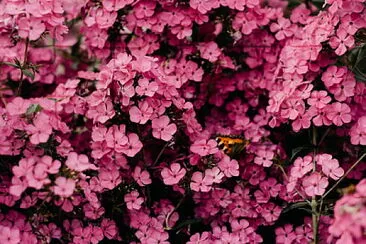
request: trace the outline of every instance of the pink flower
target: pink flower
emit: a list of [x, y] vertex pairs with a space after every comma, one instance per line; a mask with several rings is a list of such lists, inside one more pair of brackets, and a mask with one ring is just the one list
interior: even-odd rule
[[326, 117], [330, 120], [336, 125], [339, 126], [344, 125], [342, 124], [351, 122], [352, 117], [350, 113], [351, 111], [350, 107], [347, 104], [343, 103], [335, 102], [337, 103], [333, 103], [329, 108], [328, 106]]
[[332, 65], [334, 66], [329, 66], [325, 72], [322, 75], [321, 79], [327, 87], [331, 87], [332, 85], [341, 83], [341, 82], [346, 74], [347, 72], [347, 68], [345, 67], [339, 67]]
[[133, 122], [141, 124], [145, 124], [150, 118], [153, 113], [153, 109], [145, 100], [141, 102], [139, 102], [139, 107], [134, 106], [129, 110], [130, 120]]
[[101, 228], [97, 226], [91, 226], [88, 228], [92, 228], [91, 233], [91, 243], [96, 244], [103, 240], [104, 237], [102, 228]]
[[333, 49], [337, 49], [335, 51], [336, 54], [340, 56], [344, 54], [347, 50], [347, 47], [351, 48], [354, 44], [354, 39], [352, 35], [348, 35], [347, 31], [341, 28], [340, 27], [337, 31], [337, 35], [330, 38], [329, 43], [329, 44]]
[[117, 227], [114, 221], [106, 218], [104, 218], [101, 223], [101, 227], [103, 231], [103, 235], [109, 239], [111, 239], [115, 237], [117, 235], [118, 231]]
[[311, 176], [304, 177], [302, 184], [302, 185], [304, 188], [306, 194], [311, 197], [314, 196], [318, 195], [320, 196], [324, 194], [325, 192], [325, 190], [328, 185], [328, 181], [326, 177], [322, 177], [319, 173], [315, 172], [310, 175]]
[[152, 133], [155, 138], [161, 139], [165, 141], [170, 141], [177, 130], [177, 126], [174, 123], [170, 124], [169, 123], [170, 121], [168, 116], [163, 115], [163, 116], [160, 117], [152, 120], [152, 125], [153, 131]]
[[203, 173], [199, 172], [194, 172], [191, 179], [190, 187], [193, 191], [197, 191], [197, 192], [201, 191], [202, 192], [206, 192], [210, 191], [212, 184], [212, 179], [206, 178], [208, 177], [203, 177]]
[[144, 96], [152, 97], [158, 89], [158, 85], [157, 82], [149, 82], [148, 79], [144, 78], [140, 79], [139, 79], [138, 83], [140, 85], [136, 87], [136, 93], [141, 96], [146, 95]]
[[124, 1], [118, 0], [105, 0], [101, 3], [103, 3], [103, 7], [108, 11], [112, 12], [113, 11], [119, 11], [117, 10], [121, 9], [127, 5], [132, 3], [135, 1], [133, 0], [122, 0]]
[[156, 5], [156, 3], [151, 1], [142, 1], [144, 2], [139, 2], [134, 8], [134, 12], [135, 16], [139, 19], [141, 19], [145, 18], [150, 17], [154, 14], [154, 10]]
[[100, 186], [110, 190], [114, 189], [117, 186], [122, 182], [119, 171], [118, 170], [108, 171], [104, 170], [100, 172], [98, 177], [100, 182]]
[[45, 26], [42, 20], [31, 18], [24, 18], [26, 17], [19, 19], [18, 24], [19, 28], [18, 31], [18, 35], [23, 38], [29, 38], [29, 40], [33, 41], [38, 39], [45, 30]]
[[199, 45], [200, 54], [201, 52], [201, 57], [208, 60], [208, 61], [213, 62], [217, 61], [219, 56], [221, 55], [221, 51], [218, 46], [215, 42], [208, 42], [210, 43], [205, 43], [200, 46]]
[[12, 115], [20, 115], [25, 113], [31, 104], [30, 103], [28, 100], [24, 100], [23, 98], [19, 97], [15, 97], [11, 102], [7, 104], [6, 108], [9, 114]]
[[65, 163], [67, 167], [68, 167], [73, 170], [81, 172], [87, 170], [91, 169], [92, 170], [97, 170], [98, 168], [94, 165], [89, 163], [89, 160], [87, 156], [83, 154], [78, 155], [76, 152], [73, 152], [69, 153], [68, 157]]
[[295, 242], [296, 236], [295, 232], [293, 231], [293, 227], [291, 224], [287, 224], [283, 227], [276, 228], [275, 232], [276, 234], [276, 243], [291, 244]]
[[210, 140], [200, 139], [202, 140], [197, 140], [192, 144], [190, 148], [191, 152], [196, 153], [201, 156], [204, 156], [218, 152], [217, 143], [215, 140], [211, 139]]
[[7, 244], [17, 244], [21, 243], [20, 234], [20, 233], [19, 229], [15, 228], [11, 228], [6, 226], [0, 225], [0, 243]]
[[123, 152], [129, 157], [133, 157], [142, 149], [143, 145], [141, 141], [139, 139], [138, 135], [134, 133], [130, 133], [128, 136], [128, 142], [127, 147]]
[[211, 169], [206, 169], [205, 172], [205, 177], [210, 178], [210, 181], [211, 179], [213, 183], [220, 183], [222, 182], [222, 178], [225, 176], [223, 172], [218, 168], [220, 167], [214, 167]]
[[285, 18], [279, 18], [278, 21], [278, 23], [272, 23], [270, 27], [271, 32], [277, 32], [275, 35], [276, 39], [278, 40], [282, 40], [286, 38], [291, 37], [293, 34], [289, 27], [291, 26], [291, 22], [289, 19]]
[[239, 165], [238, 161], [234, 159], [232, 160], [229, 156], [225, 155], [224, 156], [220, 161], [218, 164], [219, 169], [228, 177], [238, 176], [239, 174]]
[[139, 210], [141, 207], [141, 205], [144, 201], [142, 197], [139, 197], [139, 195], [138, 191], [132, 191], [124, 196], [124, 200], [126, 204], [128, 209], [131, 210], [136, 209], [134, 210]]
[[190, 7], [194, 9], [197, 9], [200, 13], [205, 14], [213, 8], [215, 8], [219, 7], [219, 1], [205, 0], [190, 0]]
[[173, 185], [178, 183], [184, 176], [186, 172], [187, 171], [183, 168], [181, 166], [179, 163], [174, 163], [170, 165], [170, 168], [163, 168], [162, 172], [161, 170], [161, 175], [163, 178], [164, 183], [167, 185]]
[[312, 163], [313, 159], [311, 156], [306, 156], [303, 158], [300, 157], [296, 158], [296, 159], [293, 164], [294, 165], [291, 170], [291, 177], [300, 178], [301, 178], [306, 174], [311, 171], [313, 167]]
[[311, 93], [311, 97], [307, 99], [307, 103], [312, 106], [314, 106], [319, 109], [321, 109], [325, 107], [331, 100], [331, 99], [328, 95], [326, 91], [322, 90], [318, 91], [314, 91]]
[[322, 166], [322, 172], [327, 176], [335, 180], [338, 180], [344, 174], [344, 170], [339, 166], [339, 163], [337, 159], [333, 159], [331, 154], [320, 154], [318, 155], [317, 155], [315, 159], [317, 163], [318, 164]]
[[147, 170], [143, 170], [143, 172], [141, 168], [142, 167], [136, 166], [133, 173], [133, 177], [140, 186], [143, 186], [148, 185], [152, 183], [149, 172]]
[[279, 217], [281, 212], [281, 207], [278, 206], [271, 202], [266, 204], [265, 204], [261, 212], [261, 214], [265, 220], [269, 223], [276, 221]]
[[366, 145], [366, 116], [363, 116], [359, 118], [356, 124], [352, 126], [350, 131], [351, 143], [355, 145], [359, 144], [362, 145]]
[[204, 232], [200, 235], [200, 233], [197, 233], [191, 236], [189, 242], [188, 240], [187, 244], [209, 244], [210, 242], [209, 236], [209, 232], [206, 231]]
[[76, 185], [74, 180], [63, 177], [57, 177], [55, 181], [55, 185], [53, 188], [53, 192], [61, 197], [70, 197], [73, 193]]
[[258, 150], [256, 153], [256, 158], [255, 156], [254, 163], [255, 163], [259, 165], [263, 165], [263, 167], [269, 167], [273, 164], [272, 160], [274, 156], [274, 153], [271, 151], [262, 150]]
[[44, 143], [48, 141], [49, 137], [52, 133], [52, 128], [50, 124], [50, 120], [49, 116], [42, 112], [37, 115], [33, 121], [33, 125], [31, 124], [26, 126], [26, 129], [29, 134], [31, 134], [30, 138], [30, 142], [35, 145], [39, 144], [40, 143]]
[[61, 167], [61, 162], [58, 160], [53, 160], [51, 157], [46, 155], [41, 158], [41, 162], [47, 167], [46, 170], [49, 174], [57, 174], [59, 171], [60, 165]]
[[347, 73], [346, 77], [343, 79], [341, 83], [333, 85], [334, 86], [328, 87], [328, 89], [334, 96], [337, 101], [344, 101], [349, 97], [353, 97], [355, 93], [356, 80], [355, 79], [351, 73]]

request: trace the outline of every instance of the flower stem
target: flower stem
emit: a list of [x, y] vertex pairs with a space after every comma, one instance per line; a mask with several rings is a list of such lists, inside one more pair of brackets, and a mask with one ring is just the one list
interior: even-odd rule
[[25, 48], [24, 57], [21, 69], [21, 73], [19, 85], [17, 91], [16, 96], [19, 96], [21, 88], [23, 83], [24, 75], [23, 69], [25, 66], [27, 62], [28, 51], [29, 43], [29, 38], [26, 39]]
[[[312, 217], [313, 240], [313, 244], [318, 244], [318, 231], [319, 221], [320, 217], [318, 211], [318, 206], [316, 196], [313, 196], [311, 201]], [[312, 131], [312, 143], [314, 147], [313, 154], [313, 172], [316, 172], [316, 164], [315, 157], [317, 153], [317, 131], [315, 126], [313, 126]]]

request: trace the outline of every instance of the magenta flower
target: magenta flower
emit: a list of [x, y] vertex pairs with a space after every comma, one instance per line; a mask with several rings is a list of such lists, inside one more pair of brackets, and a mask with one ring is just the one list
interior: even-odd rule
[[133, 173], [133, 177], [140, 186], [143, 186], [148, 185], [152, 183], [149, 172], [146, 170], [142, 170], [141, 167], [137, 166], [136, 166]]
[[341, 83], [337, 84], [334, 85], [328, 88], [329, 92], [330, 92], [335, 95], [334, 96], [336, 100], [341, 102], [345, 101], [348, 97], [353, 97], [355, 93], [356, 80], [355, 79], [353, 76], [353, 74], [347, 73], [346, 77], [343, 79]]
[[203, 177], [203, 173], [201, 172], [194, 172], [191, 179], [190, 187], [193, 191], [197, 191], [197, 192], [201, 191], [202, 192], [206, 192], [210, 191], [212, 184], [212, 179], [206, 178], [208, 177]]
[[226, 177], [231, 177], [240, 175], [239, 174], [239, 165], [238, 161], [234, 159], [232, 160], [229, 156], [225, 155], [224, 156], [219, 162], [218, 165], [219, 169], [223, 172]]
[[258, 150], [256, 153], [256, 158], [255, 156], [254, 163], [255, 163], [259, 165], [263, 165], [263, 167], [269, 167], [273, 164], [272, 160], [274, 156], [274, 153], [271, 151], [262, 150]]
[[141, 208], [141, 205], [144, 201], [142, 197], [139, 197], [139, 193], [136, 191], [132, 191], [124, 196], [124, 200], [126, 204], [128, 209], [133, 210], [133, 209], [138, 210]]
[[23, 98], [19, 97], [15, 97], [11, 102], [7, 104], [6, 108], [9, 114], [12, 115], [20, 115], [25, 113], [31, 104], [30, 104], [29, 100], [24, 100]]
[[350, 113], [351, 111], [351, 109], [347, 104], [343, 103], [335, 102], [337, 103], [333, 103], [330, 107], [327, 107], [327, 113], [326, 115], [328, 119], [332, 121], [334, 125], [340, 126], [344, 124], [345, 123], [350, 123], [352, 118]]
[[325, 87], [330, 87], [335, 84], [340, 84], [347, 72], [347, 68], [345, 67], [339, 67], [332, 65], [334, 66], [329, 66], [325, 72], [323, 73], [321, 78], [324, 83], [327, 86]]
[[145, 124], [151, 117], [151, 116], [153, 113], [153, 108], [145, 101], [141, 102], [140, 102], [138, 107], [134, 106], [129, 110], [130, 120], [133, 122], [141, 124]]
[[215, 42], [208, 42], [210, 43], [205, 43], [200, 46], [199, 47], [199, 48], [201, 55], [202, 58], [206, 59], [211, 62], [216, 62], [221, 54], [221, 51], [218, 46]]
[[350, 131], [351, 141], [351, 143], [355, 145], [359, 144], [362, 145], [366, 145], [366, 116], [361, 116], [363, 117], [360, 117], [355, 125], [353, 125]]
[[328, 95], [326, 91], [322, 90], [318, 91], [314, 91], [311, 93], [311, 97], [307, 99], [307, 103], [312, 106], [314, 106], [319, 109], [321, 109], [325, 107], [331, 100], [331, 99]]
[[296, 239], [296, 235], [291, 224], [287, 224], [283, 227], [276, 228], [275, 232], [276, 234], [276, 243], [290, 244], [294, 243], [295, 239]]
[[29, 40], [33, 41], [38, 39], [45, 30], [45, 24], [40, 19], [28, 18], [21, 18], [20, 20], [19, 18], [18, 24], [19, 26], [18, 35], [23, 38], [29, 38]]
[[31, 135], [30, 138], [30, 142], [35, 145], [39, 144], [40, 143], [44, 143], [48, 141], [49, 137], [52, 133], [52, 128], [50, 124], [50, 120], [49, 116], [42, 112], [37, 115], [33, 121], [33, 124], [30, 124], [26, 126], [26, 128], [27, 132]]
[[173, 123], [169, 124], [170, 121], [168, 116], [163, 115], [163, 116], [160, 117], [152, 120], [152, 125], [153, 131], [152, 133], [155, 138], [165, 140], [163, 141], [168, 141], [172, 139], [173, 136], [177, 130], [177, 126]]
[[50, 174], [57, 174], [59, 171], [60, 165], [61, 167], [61, 162], [58, 160], [54, 160], [49, 156], [46, 155], [41, 158], [41, 162], [46, 166], [46, 171]]
[[219, 1], [201, 0], [190, 0], [190, 7], [194, 9], [197, 9], [200, 13], [205, 14], [213, 8], [215, 8], [219, 7]]
[[205, 232], [207, 231], [203, 232], [200, 236], [200, 233], [197, 233], [191, 236], [189, 242], [188, 240], [187, 244], [200, 244], [198, 243], [204, 244], [208, 244], [210, 241], [209, 236], [209, 232]]
[[180, 164], [178, 163], [174, 163], [170, 165], [170, 168], [163, 168], [162, 172], [161, 170], [161, 175], [165, 184], [168, 185], [173, 185], [178, 183], [184, 176], [186, 172], [186, 169], [182, 168]]
[[296, 159], [293, 164], [294, 165], [291, 170], [291, 177], [297, 178], [301, 178], [306, 174], [311, 171], [313, 167], [312, 162], [313, 162], [313, 158], [310, 156], [306, 156], [303, 158], [300, 157], [296, 158]]
[[276, 221], [279, 217], [282, 209], [278, 206], [271, 202], [266, 204], [265, 204], [261, 212], [261, 214], [266, 221], [268, 222], [272, 222]]
[[339, 163], [337, 159], [333, 159], [331, 155], [329, 154], [318, 154], [315, 159], [317, 163], [318, 164], [322, 166], [322, 172], [327, 176], [335, 180], [337, 180], [344, 175], [344, 171], [339, 165]]
[[100, 172], [98, 178], [99, 178], [100, 186], [110, 190], [114, 189], [117, 186], [122, 182], [119, 171], [118, 170], [108, 171], [104, 170]]
[[117, 10], [121, 9], [127, 5], [132, 3], [135, 1], [133, 0], [125, 0], [121, 1], [117, 0], [104, 0], [103, 3], [103, 7], [108, 11], [119, 11]]
[[158, 89], [159, 88], [158, 83], [153, 81], [151, 82], [150, 82], [145, 78], [138, 80], [139, 87], [138, 85], [136, 88], [136, 93], [141, 96], [146, 95], [144, 96], [152, 97]]
[[213, 183], [221, 183], [224, 176], [225, 176], [223, 172], [221, 171], [219, 167], [213, 167], [213, 168], [205, 170], [205, 177], [210, 178], [211, 178], [210, 181], [211, 179]]
[[319, 173], [315, 172], [310, 175], [311, 176], [304, 177], [302, 184], [302, 185], [304, 188], [306, 194], [311, 197], [314, 196], [318, 195], [320, 196], [324, 194], [325, 192], [325, 190], [328, 185], [328, 181], [326, 177], [322, 177]]
[[142, 149], [143, 145], [141, 141], [139, 139], [138, 135], [134, 133], [130, 133], [128, 136], [128, 143], [125, 150], [122, 152], [125, 154], [129, 157], [133, 157]]
[[19, 229], [15, 228], [11, 228], [6, 226], [0, 225], [0, 243], [9, 244], [17, 244], [21, 243], [21, 238]]
[[333, 49], [337, 49], [335, 51], [336, 54], [340, 56], [344, 54], [347, 50], [347, 46], [349, 48], [353, 46], [354, 44], [354, 39], [352, 35], [348, 35], [347, 31], [341, 28], [340, 27], [337, 31], [337, 35], [330, 38], [329, 43], [329, 44]]
[[293, 34], [289, 27], [291, 26], [291, 22], [289, 19], [285, 18], [279, 18], [278, 21], [278, 23], [272, 23], [270, 27], [271, 32], [276, 32], [275, 36], [277, 40], [282, 40], [286, 38], [291, 37]]
[[57, 195], [61, 197], [69, 197], [73, 194], [76, 184], [74, 180], [63, 177], [57, 177], [55, 181], [55, 186], [53, 186], [53, 192]]
[[215, 140], [211, 139], [210, 140], [200, 139], [202, 140], [197, 140], [192, 144], [190, 148], [191, 152], [196, 153], [201, 156], [204, 156], [218, 152], [217, 143]]
[[97, 170], [98, 168], [94, 165], [90, 163], [89, 164], [89, 159], [86, 155], [82, 154], [78, 155], [76, 152], [72, 152], [70, 153], [69, 153], [68, 157], [65, 163], [67, 167], [68, 167], [73, 170], [81, 172], [87, 170], [91, 169], [92, 170]]
[[115, 237], [117, 235], [118, 231], [117, 227], [113, 220], [112, 220], [105, 218], [104, 218], [101, 223], [101, 227], [103, 231], [103, 235], [109, 239], [111, 239]]

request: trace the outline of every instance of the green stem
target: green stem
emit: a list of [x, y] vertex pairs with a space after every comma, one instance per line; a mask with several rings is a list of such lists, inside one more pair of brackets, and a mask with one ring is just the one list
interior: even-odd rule
[[29, 43], [29, 37], [28, 39], [27, 37], [25, 46], [24, 59], [22, 64], [21, 71], [20, 81], [17, 91], [16, 96], [19, 96], [20, 92], [23, 82], [24, 74], [23, 70], [27, 62], [28, 51]]
[[[312, 220], [313, 238], [313, 242], [314, 244], [318, 244], [318, 230], [320, 214], [318, 212], [318, 206], [316, 196], [313, 196], [311, 201], [312, 215]], [[315, 126], [313, 126], [312, 135], [312, 143], [314, 147], [313, 154], [313, 172], [316, 172], [316, 164], [315, 157], [317, 153], [317, 131]]]
[[175, 208], [170, 211], [167, 215], [165, 219], [165, 228], [163, 229], [167, 230], [171, 230], [173, 228], [169, 226], [169, 220], [171, 216], [174, 212], [175, 211], [180, 207], [183, 202], [185, 198], [185, 194], [180, 200]]
[[168, 145], [169, 145], [170, 141], [168, 141], [164, 146], [159, 153], [152, 166], [155, 166], [158, 161], [162, 155]]

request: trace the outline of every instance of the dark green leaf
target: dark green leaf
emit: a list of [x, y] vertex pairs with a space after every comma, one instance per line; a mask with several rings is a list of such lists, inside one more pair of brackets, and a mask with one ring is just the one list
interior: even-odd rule
[[17, 64], [8, 62], [1, 62], [1, 63], [12, 67], [19, 68], [20, 68]]
[[31, 104], [28, 108], [25, 114], [27, 116], [32, 115], [40, 111], [43, 108], [38, 104]]
[[[304, 209], [302, 210], [307, 209], [303, 207], [310, 207], [308, 203], [304, 201], [301, 202], [297, 202], [290, 205], [285, 208], [282, 212], [285, 213], [290, 211], [294, 209]], [[307, 210], [309, 210], [308, 208]]]
[[292, 161], [297, 155], [298, 154], [302, 151], [304, 150], [311, 149], [311, 147], [307, 146], [303, 146], [299, 147], [292, 149], [290, 161]]
[[189, 219], [180, 223], [172, 229], [174, 230], [178, 230], [184, 227], [184, 226], [196, 223], [199, 223], [203, 220], [199, 219]]
[[24, 75], [32, 79], [33, 81], [34, 79], [34, 72], [33, 71], [28, 69], [25, 69], [22, 71]]

